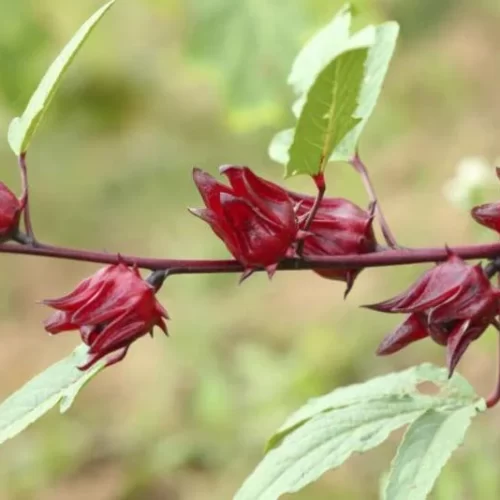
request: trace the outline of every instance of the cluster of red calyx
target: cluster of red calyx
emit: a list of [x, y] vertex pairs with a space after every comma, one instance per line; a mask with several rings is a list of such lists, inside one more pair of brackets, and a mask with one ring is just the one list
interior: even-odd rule
[[4, 242], [14, 237], [18, 229], [20, 216], [23, 209], [23, 201], [17, 198], [12, 192], [4, 183], [0, 182], [0, 242]]
[[57, 310], [45, 323], [45, 329], [52, 334], [78, 329], [83, 342], [89, 346], [87, 362], [78, 368], [84, 370], [90, 367], [103, 357], [107, 357], [106, 366], [116, 363], [124, 358], [130, 345], [136, 340], [148, 333], [152, 334], [153, 326], [158, 326], [167, 334], [164, 318], [168, 319], [167, 312], [156, 299], [154, 287], [142, 279], [137, 269], [128, 267], [121, 263], [103, 268], [79, 284], [74, 291], [61, 298], [43, 301], [44, 304]]
[[[500, 313], [500, 290], [491, 284], [489, 278], [480, 264], [474, 266], [467, 263], [449, 251], [447, 262], [436, 265], [433, 269], [429, 270], [407, 290], [401, 294], [387, 301], [365, 307], [379, 311], [393, 313], [409, 313], [408, 318], [383, 340], [376, 352], [381, 355], [391, 354], [420, 339], [430, 337], [439, 344], [447, 347], [447, 363], [450, 376], [471, 342], [480, 337], [490, 324], [500, 330], [497, 317]], [[500, 233], [500, 202], [475, 206], [471, 211], [472, 217], [479, 223]], [[496, 168], [497, 176], [500, 177], [500, 169]]]
[[[249, 276], [254, 270], [265, 268], [271, 277], [282, 259], [296, 256], [297, 242], [304, 240], [302, 256], [328, 256], [357, 255], [375, 251], [377, 245], [372, 228], [373, 212], [364, 210], [347, 200], [340, 198], [323, 198], [318, 210], [306, 230], [305, 225], [314, 202], [313, 197], [288, 191], [279, 186], [256, 175], [248, 167], [232, 166], [222, 166], [219, 171], [228, 177], [230, 187], [220, 183], [210, 175], [198, 169], [194, 169], [193, 176], [206, 207], [201, 209], [190, 209], [192, 213], [207, 222], [233, 255], [246, 268], [242, 278]], [[359, 270], [341, 270], [315, 271], [322, 276], [331, 279], [345, 281], [349, 290]]]
[[[207, 208], [191, 209], [192, 213], [206, 221], [232, 254], [244, 267], [243, 279], [257, 269], [265, 269], [271, 278], [282, 259], [296, 256], [298, 242], [304, 239], [303, 256], [355, 255], [375, 251], [377, 245], [372, 228], [373, 213], [362, 209], [347, 200], [339, 198], [325, 198], [306, 232], [305, 225], [314, 201], [312, 197], [289, 192], [277, 185], [259, 177], [246, 167], [224, 166], [220, 170], [229, 180], [229, 186], [220, 183], [208, 174], [196, 168], [192, 175]], [[102, 269], [79, 284], [73, 292], [59, 299], [45, 300], [44, 304], [57, 310], [45, 323], [45, 329], [52, 334], [78, 329], [84, 343], [89, 346], [89, 358], [80, 369], [87, 369], [105, 356], [107, 366], [122, 360], [130, 345], [137, 339], [158, 326], [166, 332], [163, 318], [167, 318], [166, 310], [156, 300], [154, 287], [140, 277], [138, 271], [120, 263]], [[316, 271], [326, 278], [345, 281], [351, 287], [358, 270]]]
[[409, 313], [408, 318], [383, 340], [376, 352], [381, 355], [391, 354], [420, 339], [429, 337], [439, 344], [447, 347], [447, 365], [451, 376], [458, 362], [472, 341], [481, 336], [490, 324], [496, 325], [496, 317], [500, 312], [500, 290], [491, 284], [481, 265], [470, 265], [450, 252], [447, 261], [437, 265], [428, 271], [403, 293], [387, 301], [365, 307], [378, 311], [393, 313]]
[[[457, 364], [472, 341], [480, 337], [490, 324], [500, 330], [500, 325], [496, 317], [500, 314], [500, 289], [492, 285], [489, 278], [480, 264], [474, 266], [466, 263], [450, 251], [447, 261], [437, 265], [422, 276], [405, 292], [389, 300], [365, 307], [379, 311], [393, 313], [409, 313], [408, 318], [383, 340], [376, 352], [381, 355], [391, 354], [420, 339], [430, 337], [439, 344], [447, 347], [447, 365], [451, 376]], [[496, 202], [474, 207], [471, 211], [472, 217], [479, 223], [500, 233], [500, 203]], [[497, 176], [500, 176], [500, 169], [496, 168]]]
[[[228, 177], [229, 186], [219, 182], [210, 175], [198, 169], [193, 172], [194, 181], [205, 204], [205, 208], [191, 209], [192, 213], [207, 222], [244, 269], [242, 279], [258, 269], [265, 269], [271, 278], [283, 258], [296, 257], [299, 248], [303, 257], [360, 255], [377, 251], [378, 247], [372, 226], [375, 206], [366, 211], [344, 198], [323, 198], [313, 214], [315, 198], [289, 191], [256, 175], [247, 167], [229, 165], [221, 167], [220, 172]], [[390, 300], [365, 307], [383, 312], [408, 314], [407, 319], [382, 341], [378, 349], [380, 355], [391, 354], [417, 340], [428, 337], [447, 348], [447, 362], [450, 375], [471, 342], [481, 336], [489, 325], [500, 328], [496, 318], [500, 313], [500, 290], [491, 284], [488, 276], [481, 265], [469, 265], [449, 250], [447, 260], [424, 273], [408, 290]], [[123, 359], [131, 343], [158, 326], [166, 332], [164, 318], [168, 319], [167, 313], [155, 298], [155, 288], [141, 278], [137, 270], [120, 263], [102, 269], [79, 284], [73, 292], [59, 299], [43, 301], [49, 306], [57, 310], [45, 323], [46, 330], [53, 334], [70, 330], [79, 330], [83, 342], [89, 346], [89, 359], [80, 369], [86, 369], [105, 356], [109, 365]], [[4, 185], [0, 183], [0, 237], [8, 237], [16, 230], [22, 205]], [[471, 214], [479, 223], [500, 232], [500, 202], [475, 207]], [[348, 293], [360, 269], [315, 270], [322, 277], [346, 282]]]

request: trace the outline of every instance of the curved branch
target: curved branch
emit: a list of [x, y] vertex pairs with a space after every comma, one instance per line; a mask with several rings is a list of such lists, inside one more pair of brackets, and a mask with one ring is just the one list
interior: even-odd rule
[[[368, 254], [330, 257], [311, 257], [296, 259], [284, 259], [277, 268], [282, 271], [289, 270], [332, 269], [346, 268], [350, 269], [376, 267], [382, 267], [443, 261], [447, 259], [450, 250], [463, 259], [493, 259], [500, 255], [500, 242], [494, 243], [452, 247], [447, 249], [443, 247], [438, 247], [407, 249], [387, 249]], [[225, 260], [202, 260], [149, 258], [83, 250], [45, 245], [41, 244], [36, 247], [3, 242], [0, 246], [0, 253], [28, 255], [105, 264], [114, 264], [120, 261], [146, 269], [155, 270], [168, 270], [170, 274], [196, 274], [241, 272], [243, 268], [239, 262], [233, 259]]]

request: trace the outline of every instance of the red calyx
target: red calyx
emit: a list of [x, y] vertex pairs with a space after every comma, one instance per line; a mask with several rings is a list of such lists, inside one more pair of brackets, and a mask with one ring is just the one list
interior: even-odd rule
[[[480, 224], [499, 233], [500, 233], [500, 203], [496, 202], [497, 203], [489, 203], [481, 205], [475, 207], [471, 209], [471, 214], [474, 220]], [[500, 178], [500, 168], [496, 167], [496, 176]]]
[[286, 191], [280, 187], [259, 177], [246, 167], [228, 165], [220, 168], [220, 172], [228, 177], [230, 186], [220, 183], [207, 173], [195, 168], [193, 172], [194, 181], [207, 208], [189, 210], [210, 225], [219, 238], [223, 240], [230, 252], [245, 268], [244, 279], [256, 269], [266, 269], [270, 277], [274, 274], [279, 261], [293, 252], [291, 248], [294, 243], [301, 235], [293, 205]]
[[475, 221], [482, 225], [499, 233], [500, 233], [500, 203], [489, 203], [474, 207], [471, 211], [471, 214]]
[[[324, 256], [359, 255], [376, 251], [377, 244], [372, 225], [374, 215], [373, 206], [367, 211], [346, 199], [340, 198], [330, 198], [324, 197], [317, 212], [308, 229], [311, 235], [304, 240], [303, 254], [305, 257]], [[362, 270], [356, 269], [333, 269], [331, 270], [314, 270], [322, 277], [347, 283], [346, 295], [351, 288], [357, 275]], [[304, 194], [289, 192], [289, 195], [296, 205], [296, 211], [303, 228], [308, 215], [314, 203], [315, 198]]]
[[430, 337], [439, 344], [447, 346], [447, 364], [451, 376], [457, 364], [471, 342], [479, 337], [493, 321], [500, 312], [500, 290], [492, 286], [480, 265], [471, 266], [455, 255], [450, 253], [447, 261], [437, 265], [428, 271], [403, 293], [387, 301], [365, 307], [383, 312], [396, 313], [410, 313], [409, 317], [382, 341], [376, 352], [381, 355], [391, 354], [422, 338]]
[[78, 329], [83, 342], [89, 346], [87, 362], [78, 368], [84, 370], [90, 367], [103, 357], [107, 357], [106, 367], [123, 359], [132, 343], [140, 337], [148, 333], [152, 333], [154, 326], [158, 326], [167, 334], [164, 318], [168, 319], [167, 312], [156, 299], [154, 288], [142, 279], [138, 271], [121, 263], [103, 268], [79, 284], [74, 291], [63, 297], [42, 302], [57, 310], [44, 322], [45, 329], [52, 334]]
[[22, 203], [8, 187], [4, 183], [0, 182], [0, 243], [8, 240], [14, 236], [17, 231], [20, 217], [23, 207]]

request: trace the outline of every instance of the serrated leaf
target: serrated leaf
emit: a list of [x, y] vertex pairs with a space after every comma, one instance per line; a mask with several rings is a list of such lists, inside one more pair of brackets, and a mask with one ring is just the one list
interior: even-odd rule
[[[477, 398], [474, 389], [457, 371], [450, 380], [447, 370], [428, 363], [424, 363], [401, 372], [393, 373], [371, 379], [366, 382], [339, 388], [325, 395], [309, 400], [305, 405], [288, 417], [284, 424], [278, 429], [277, 434], [281, 436], [320, 413], [334, 409], [388, 397], [401, 397], [418, 394], [418, 385], [424, 382], [431, 382], [437, 386], [446, 397], [451, 397], [469, 402]], [[270, 443], [275, 439], [274, 435]]]
[[[412, 422], [430, 410], [445, 412], [454, 412], [464, 408], [485, 406], [465, 380], [457, 375], [447, 382], [447, 371], [429, 364], [425, 364], [405, 371], [376, 378], [365, 383], [339, 389], [325, 396], [311, 401], [290, 417], [271, 440], [269, 451], [236, 495], [236, 500], [248, 500], [252, 499], [275, 500], [283, 494], [297, 491], [318, 478], [326, 471], [338, 467], [354, 453], [367, 451], [383, 442], [393, 430]], [[420, 393], [419, 384], [426, 381], [432, 382], [441, 390], [433, 395]]]
[[447, 412], [428, 410], [412, 423], [405, 434], [391, 467], [390, 473], [385, 484], [384, 500], [425, 500], [430, 492], [441, 470], [457, 447], [462, 444], [464, 437], [473, 417], [486, 408], [483, 401], [480, 405], [471, 405]]
[[298, 94], [298, 98], [292, 106], [292, 110], [295, 117], [299, 118], [305, 104], [307, 95], [310, 89], [314, 84], [319, 75], [324, 68], [338, 57], [344, 53], [356, 49], [369, 48], [375, 43], [375, 27], [369, 26], [334, 46], [323, 44], [321, 48], [320, 58], [315, 59], [311, 57], [310, 60], [305, 59], [304, 62], [297, 63], [294, 66], [293, 71], [299, 72], [299, 68], [303, 73], [303, 77], [300, 83], [295, 83], [295, 89], [302, 89]]
[[363, 68], [369, 51], [365, 48], [347, 51], [337, 57], [323, 69], [308, 92], [307, 97], [296, 126], [293, 140], [290, 150], [290, 160], [286, 166], [286, 177], [302, 174], [315, 175], [322, 171], [335, 148], [345, 136], [361, 119], [353, 116], [358, 106], [358, 97], [363, 77]]
[[26, 152], [30, 142], [53, 97], [62, 77], [77, 53], [95, 26], [109, 9], [114, 4], [115, 0], [111, 0], [92, 15], [80, 28], [60, 53], [51, 65], [33, 94], [22, 116], [14, 118], [11, 123], [8, 130], [8, 141], [11, 148], [16, 155], [20, 155]]
[[345, 49], [351, 36], [350, 29], [352, 17], [351, 6], [346, 3], [327, 25], [320, 30], [305, 44], [296, 57], [293, 63], [288, 79], [289, 84], [297, 95], [305, 94], [313, 84], [317, 76], [327, 64], [328, 64]]
[[[394, 51], [399, 29], [398, 23], [389, 22], [376, 26], [369, 26], [351, 36], [350, 32], [351, 16], [349, 7], [345, 6], [302, 50], [295, 60], [289, 80], [299, 97], [293, 106], [293, 113], [298, 119], [297, 127], [280, 132], [273, 138], [269, 148], [269, 155], [273, 160], [286, 165], [286, 176], [293, 170], [290, 165], [299, 165], [302, 159], [294, 156], [299, 150], [293, 150], [296, 140], [302, 136], [297, 130], [299, 126], [308, 94], [324, 68], [344, 52], [357, 48], [367, 47], [369, 51], [363, 74], [362, 83], [358, 87], [357, 106], [349, 118], [354, 117], [359, 121], [351, 127], [346, 123], [347, 132], [335, 146], [331, 154], [322, 161], [319, 155], [316, 169], [330, 161], [347, 161], [354, 155], [362, 132], [377, 102], [388, 67]], [[306, 168], [301, 173], [311, 174], [312, 167]], [[340, 122], [337, 126], [344, 126]]]
[[386, 74], [395, 49], [397, 37], [399, 32], [399, 25], [395, 22], [388, 22], [376, 27], [375, 30], [375, 39], [369, 51], [362, 84], [358, 101], [358, 107], [354, 114], [362, 120], [351, 130], [348, 133], [337, 147], [331, 156], [329, 161], [347, 161], [351, 159], [355, 153], [360, 136], [366, 124], [374, 109], [381, 91]]
[[76, 396], [83, 386], [103, 368], [105, 361], [98, 363], [86, 371], [80, 371], [77, 366], [83, 364], [87, 357], [88, 346], [81, 345], [73, 351], [71, 355], [56, 363], [30, 381], [0, 404], [0, 444], [17, 435], [59, 403], [61, 413], [67, 411], [73, 402]]
[[296, 492], [317, 479], [326, 471], [338, 467], [356, 452], [363, 452], [375, 447], [385, 440], [391, 432], [419, 417], [428, 408], [424, 404], [416, 405], [413, 400], [396, 401], [389, 398], [378, 401], [337, 409], [317, 415], [286, 436], [281, 443], [266, 455], [235, 496], [235, 500], [274, 500], [286, 493]]

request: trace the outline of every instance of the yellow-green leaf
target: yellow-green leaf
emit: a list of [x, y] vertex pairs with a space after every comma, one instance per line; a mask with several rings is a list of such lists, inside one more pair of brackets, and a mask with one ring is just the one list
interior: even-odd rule
[[17, 435], [59, 403], [61, 413], [67, 411], [73, 402], [76, 396], [83, 386], [103, 368], [106, 361], [102, 361], [85, 371], [80, 371], [77, 367], [86, 361], [88, 346], [82, 345], [73, 351], [71, 355], [54, 364], [31, 380], [0, 404], [0, 444]]
[[428, 410], [412, 423], [405, 434], [391, 467], [391, 471], [385, 483], [384, 500], [425, 500], [430, 492], [443, 467], [449, 459], [454, 451], [462, 442], [473, 418], [481, 411], [485, 409], [484, 400], [467, 406], [445, 411]]
[[[269, 148], [269, 154], [272, 159], [285, 165], [286, 176], [302, 174], [314, 175], [320, 172], [329, 161], [349, 161], [357, 149], [360, 136], [377, 102], [388, 67], [394, 51], [399, 30], [398, 23], [388, 22], [376, 26], [371, 25], [354, 34], [350, 33], [352, 15], [350, 7], [346, 4], [334, 18], [309, 41], [296, 58], [288, 81], [297, 95], [292, 111], [297, 120], [296, 127], [278, 133], [273, 139]], [[338, 117], [331, 113], [329, 127], [325, 128], [325, 116], [317, 113], [325, 111], [310, 103], [314, 98], [313, 90], [317, 91], [319, 79], [324, 79], [325, 73], [338, 60], [356, 49], [366, 49], [368, 53], [362, 69], [359, 83], [338, 73], [335, 88], [340, 97], [338, 101], [344, 107]], [[329, 101], [327, 94], [317, 95], [316, 104], [321, 99]], [[334, 105], [331, 109], [340, 110], [339, 106]]]
[[109, 9], [114, 4], [115, 0], [111, 0], [92, 15], [80, 28], [73, 37], [63, 49], [48, 69], [37, 88], [30, 99], [26, 108], [22, 115], [13, 119], [9, 127], [8, 134], [8, 141], [11, 148], [16, 155], [20, 155], [26, 152], [30, 142], [34, 134], [56, 91], [62, 77], [77, 53], [95, 26]]
[[290, 160], [286, 166], [286, 176], [292, 176], [302, 174], [314, 175], [323, 170], [336, 146], [340, 143], [345, 136], [361, 119], [353, 116], [358, 106], [358, 97], [363, 77], [364, 65], [369, 51], [366, 47], [345, 52], [334, 59], [318, 76], [309, 91], [295, 130], [293, 142], [290, 148]]

